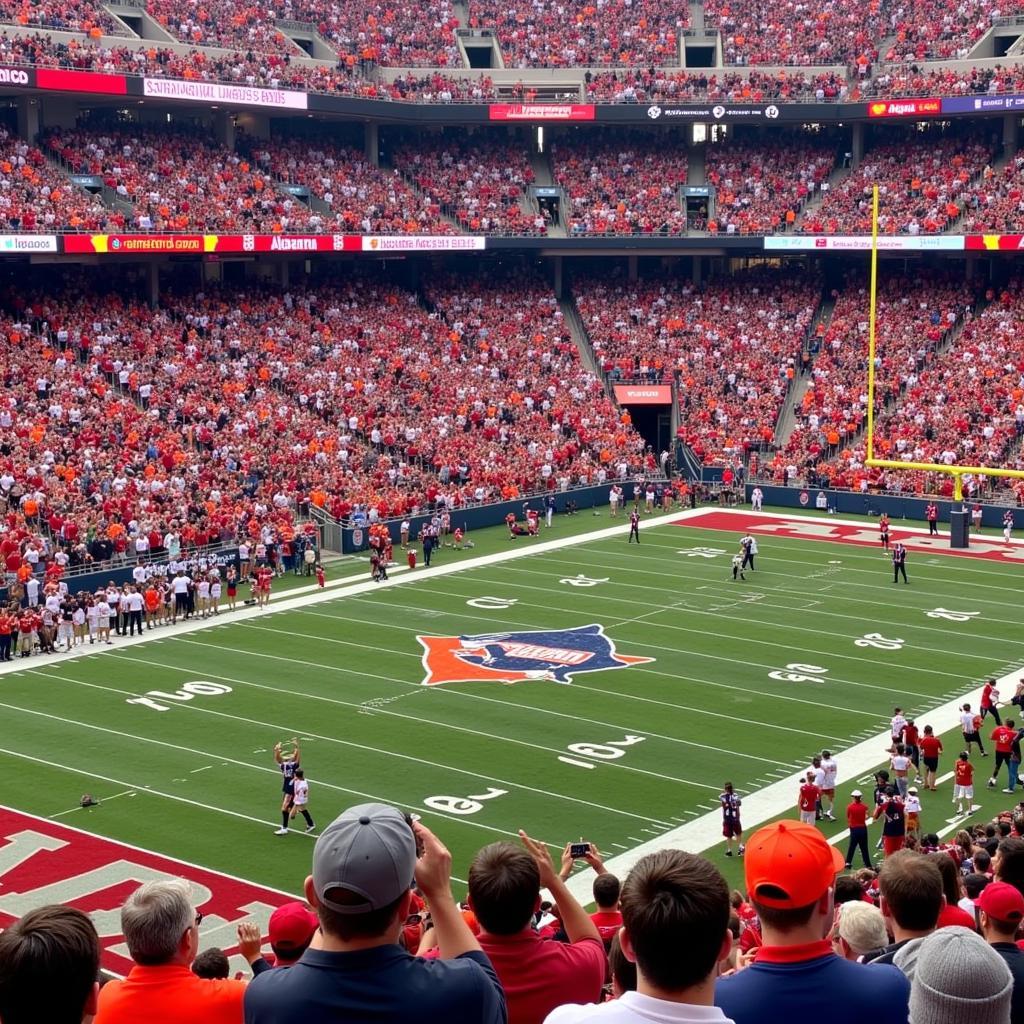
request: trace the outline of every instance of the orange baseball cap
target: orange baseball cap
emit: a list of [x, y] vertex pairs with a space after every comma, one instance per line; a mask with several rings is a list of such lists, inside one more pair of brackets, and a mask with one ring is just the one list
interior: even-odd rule
[[749, 897], [764, 906], [777, 909], [794, 909], [807, 906], [819, 899], [834, 882], [836, 875], [845, 868], [845, 859], [838, 849], [828, 844], [824, 836], [814, 826], [794, 821], [781, 821], [761, 828], [747, 842], [745, 856], [745, 878]]

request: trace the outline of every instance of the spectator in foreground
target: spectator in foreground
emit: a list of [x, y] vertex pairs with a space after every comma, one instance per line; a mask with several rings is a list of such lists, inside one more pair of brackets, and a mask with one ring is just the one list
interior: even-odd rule
[[[481, 926], [480, 945], [493, 963], [507, 1000], [509, 1024], [539, 1024], [557, 1007], [567, 1002], [586, 1003], [598, 1000], [607, 970], [605, 950], [596, 924], [571, 893], [555, 868], [546, 846], [520, 833], [525, 848], [510, 842], [493, 843], [478, 851], [468, 873], [468, 902]], [[568, 942], [544, 942], [532, 926], [533, 916], [541, 905], [540, 888], [550, 891]]]
[[280, 906], [272, 913], [268, 925], [268, 936], [276, 961], [276, 967], [288, 967], [297, 962], [309, 946], [318, 928], [318, 919], [301, 901], [294, 901]]
[[219, 980], [228, 979], [230, 972], [230, 965], [227, 957], [223, 950], [218, 947], [210, 947], [198, 953], [191, 965], [192, 973], [200, 978], [210, 980]]
[[[206, 981], [192, 973], [190, 966], [198, 953], [199, 931], [202, 915], [192, 904], [188, 882], [177, 880], [146, 882], [128, 896], [121, 908], [121, 928], [134, 964], [126, 978], [109, 982], [100, 992], [96, 1024], [175, 1024], [184, 1020], [200, 1020], [206, 1024], [239, 1024], [246, 983], [235, 980]], [[260, 937], [258, 926], [248, 922], [239, 926], [239, 950], [250, 962], [259, 956]]]
[[603, 872], [594, 879], [592, 891], [597, 910], [590, 915], [606, 948], [610, 948], [611, 942], [622, 926], [622, 917], [619, 906], [621, 883], [615, 875], [608, 872]]
[[[376, 802], [350, 807], [323, 831], [314, 847], [312, 873], [305, 881], [305, 897], [318, 914], [320, 933], [293, 967], [263, 972], [251, 982], [245, 997], [246, 1024], [300, 1024], [327, 1019], [407, 1022], [414, 1019], [421, 1024], [452, 1024], [462, 1020], [490, 1024], [506, 1024], [505, 1000], [498, 979], [452, 896], [450, 881], [451, 853], [420, 822], [409, 824], [399, 810]], [[414, 880], [429, 905], [441, 959], [430, 961], [414, 957], [397, 943], [414, 899], [411, 888]]]
[[857, 961], [879, 951], [888, 944], [888, 936], [884, 918], [880, 910], [871, 904], [863, 901], [851, 901], [841, 905], [837, 910], [838, 919], [833, 932], [833, 945], [837, 953], [847, 960]]
[[621, 898], [623, 925], [620, 938], [624, 955], [637, 964], [637, 991], [624, 993], [616, 1000], [596, 1006], [564, 1005], [549, 1015], [546, 1024], [640, 1024], [653, 1021], [696, 1022], [703, 1024], [732, 1024], [714, 1004], [715, 978], [720, 964], [729, 957], [733, 941], [728, 925], [731, 911], [728, 888], [719, 870], [703, 858], [669, 848], [646, 856], [633, 867], [623, 886]]
[[979, 913], [979, 920], [982, 936], [1005, 961], [1014, 979], [1010, 1024], [1024, 1024], [1024, 952], [1016, 945], [1015, 938], [1017, 930], [1024, 921], [1024, 897], [1011, 885], [1001, 882], [993, 882], [974, 900]]
[[717, 982], [715, 1003], [738, 1024], [764, 1024], [766, 1007], [770, 1007], [772, 1020], [790, 1021], [820, 1018], [832, 1024], [908, 1024], [909, 981], [890, 965], [868, 971], [835, 955], [827, 937], [832, 927], [835, 877], [845, 864], [843, 857], [814, 826], [785, 820], [762, 828], [748, 840], [745, 861], [746, 890], [761, 922], [763, 942], [752, 965]]
[[97, 981], [100, 957], [99, 940], [91, 919], [79, 909], [51, 904], [30, 911], [0, 934], [0, 1020], [7, 1024], [79, 1024], [95, 1012], [99, 987]]
[[971, 1024], [1009, 1024], [1013, 989], [1013, 977], [1004, 960], [979, 935], [965, 928], [953, 926], [938, 930], [923, 939], [919, 948], [910, 997], [910, 1018], [914, 1024], [958, 1024], [962, 1021]]
[[897, 953], [913, 942], [918, 941], [935, 930], [944, 901], [942, 876], [939, 868], [929, 856], [910, 850], [900, 850], [886, 858], [879, 873], [879, 882], [881, 910], [893, 939], [880, 954], [868, 962], [879, 965], [892, 964]]

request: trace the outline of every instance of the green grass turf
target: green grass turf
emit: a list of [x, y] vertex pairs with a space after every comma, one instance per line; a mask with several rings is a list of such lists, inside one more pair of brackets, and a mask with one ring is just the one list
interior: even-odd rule
[[[281, 888], [296, 890], [308, 869], [311, 844], [306, 836], [273, 837], [281, 788], [270, 750], [275, 741], [301, 735], [314, 815], [322, 825], [347, 804], [380, 798], [421, 814], [453, 850], [455, 875], [463, 879], [473, 852], [486, 842], [514, 836], [519, 827], [556, 846], [585, 835], [613, 857], [711, 809], [726, 777], [748, 794], [807, 764], [824, 745], [838, 751], [885, 728], [895, 702], [925, 725], [929, 711], [987, 675], [1000, 675], [1022, 663], [1014, 605], [1019, 569], [986, 561], [937, 557], [910, 561], [912, 587], [892, 587], [888, 560], [876, 549], [794, 539], [764, 538], [757, 573], [745, 584], [732, 584], [726, 553], [708, 559], [678, 554], [692, 547], [734, 550], [734, 534], [669, 525], [643, 530], [643, 547], [627, 547], [625, 535], [444, 576], [354, 596], [197, 632], [76, 660], [33, 658], [21, 673], [0, 677], [0, 704], [6, 725], [0, 760], [14, 782], [7, 800], [22, 809]], [[418, 636], [579, 627], [600, 622], [621, 653], [656, 659], [625, 669], [577, 675], [569, 687], [541, 680], [507, 685], [476, 682], [424, 688]], [[163, 713], [125, 701], [152, 690], [171, 691], [198, 679], [231, 686], [231, 693], [174, 703]], [[947, 827], [950, 782], [924, 797], [926, 830]], [[479, 531], [473, 552], [440, 552], [440, 563], [509, 547], [505, 530]], [[768, 674], [793, 663], [822, 666], [824, 682], [778, 681]], [[610, 524], [588, 512], [560, 521], [543, 539]], [[983, 789], [988, 762], [977, 762], [977, 801], [988, 814], [1014, 801]], [[641, 736], [610, 761], [569, 745], [620, 742]], [[978, 610], [981, 617], [963, 624], [926, 617], [938, 607]], [[905, 640], [899, 651], [857, 646], [856, 641], [871, 632]], [[466, 604], [482, 595], [516, 600], [508, 609], [484, 610]], [[66, 814], [85, 790], [107, 800], [97, 809]], [[460, 802], [428, 800], [479, 796], [504, 789], [468, 815]], [[956, 730], [948, 737], [941, 772], [950, 769], [960, 742]], [[736, 882], [742, 867], [725, 859], [719, 846], [711, 854]], [[608, 581], [589, 588], [559, 582], [581, 576]], [[593, 764], [589, 769], [560, 761], [560, 755]], [[934, 721], [937, 733], [956, 726], [955, 721]]]

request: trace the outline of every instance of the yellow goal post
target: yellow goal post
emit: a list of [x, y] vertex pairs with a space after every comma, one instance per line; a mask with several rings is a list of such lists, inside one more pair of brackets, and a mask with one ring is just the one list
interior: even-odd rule
[[962, 478], [966, 474], [1019, 479], [1024, 479], [1024, 471], [997, 467], [937, 464], [874, 458], [875, 365], [876, 353], [876, 301], [877, 297], [879, 188], [875, 183], [872, 193], [872, 225], [870, 259], [869, 318], [869, 344], [866, 451], [865, 465], [872, 467], [900, 470], [913, 470], [938, 473], [952, 476], [954, 480], [954, 501], [963, 501]]

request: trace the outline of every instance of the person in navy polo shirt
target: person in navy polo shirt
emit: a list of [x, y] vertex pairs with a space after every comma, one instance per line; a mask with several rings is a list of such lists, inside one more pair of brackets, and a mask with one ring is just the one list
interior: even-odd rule
[[784, 820], [762, 828], [748, 839], [745, 862], [746, 888], [760, 920], [764, 942], [750, 966], [729, 977], [718, 979], [714, 1003], [737, 1024], [763, 1024], [767, 1021], [821, 1020], [834, 1024], [907, 1024], [910, 984], [900, 971], [892, 967], [865, 968], [836, 956], [827, 937], [834, 922], [834, 879], [844, 866], [844, 858], [813, 825]]
[[[454, 900], [450, 885], [451, 855], [442, 843], [418, 821], [410, 823], [395, 807], [372, 803], [349, 808], [324, 830], [314, 847], [312, 873], [305, 881], [305, 897], [319, 917], [320, 931], [295, 965], [262, 972], [247, 987], [244, 999], [245, 1024], [304, 1024], [332, 1020], [438, 1024], [472, 1021], [476, 1024], [507, 1024], [505, 1000], [498, 978]], [[411, 889], [414, 878], [429, 906], [441, 958], [431, 961], [415, 958], [397, 943], [414, 899]]]

